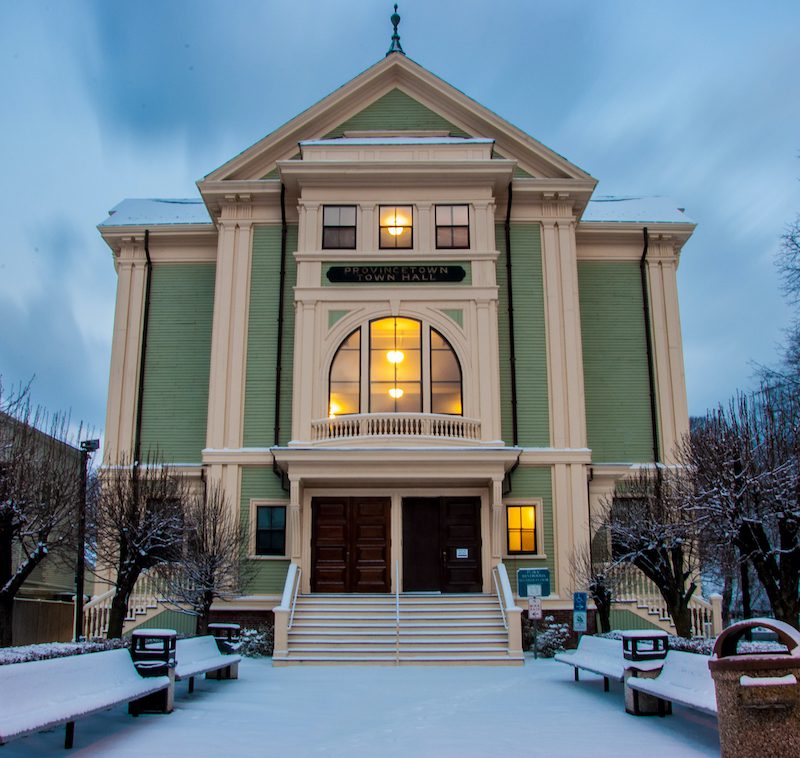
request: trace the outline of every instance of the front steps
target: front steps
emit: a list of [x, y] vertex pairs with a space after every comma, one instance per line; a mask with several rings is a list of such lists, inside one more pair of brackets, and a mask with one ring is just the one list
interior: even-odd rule
[[400, 595], [398, 628], [396, 598], [392, 595], [345, 595], [322, 594], [298, 596], [293, 623], [288, 632], [288, 649], [285, 655], [275, 654], [273, 665], [311, 664], [440, 665], [522, 665], [523, 657], [508, 655], [509, 640], [498, 598], [492, 595]]

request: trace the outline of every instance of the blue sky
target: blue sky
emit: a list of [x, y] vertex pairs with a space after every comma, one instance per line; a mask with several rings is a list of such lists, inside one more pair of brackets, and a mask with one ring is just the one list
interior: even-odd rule
[[[0, 62], [4, 83], [0, 114], [3, 178], [0, 187], [3, 238], [0, 247], [0, 372], [7, 387], [36, 375], [33, 395], [50, 409], [64, 409], [98, 429], [103, 427], [116, 281], [110, 253], [94, 227], [124, 197], [184, 197], [196, 195], [195, 181], [377, 61], [389, 46], [391, 4], [369, 0], [330, 2], [255, 0], [140, 0], [136, 2], [30, 2], [0, 4]], [[683, 252], [679, 280], [690, 413], [697, 414], [752, 382], [752, 362], [771, 363], [791, 314], [780, 296], [773, 260], [781, 232], [800, 210], [800, 45], [800, 4], [789, 0], [764, 3], [674, 0], [670, 3], [495, 0], [490, 4], [468, 0], [407, 0], [400, 4], [402, 45], [410, 57], [601, 180], [597, 194], [659, 194], [673, 197], [699, 225]]]

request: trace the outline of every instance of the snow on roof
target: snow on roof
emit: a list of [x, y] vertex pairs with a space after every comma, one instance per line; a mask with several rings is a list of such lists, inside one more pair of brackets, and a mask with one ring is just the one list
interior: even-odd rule
[[299, 143], [301, 147], [306, 146], [355, 145], [396, 145], [439, 144], [492, 144], [495, 140], [484, 138], [471, 138], [435, 136], [427, 137], [412, 137], [346, 137], [316, 140], [306, 140]]
[[583, 222], [598, 221], [621, 222], [654, 222], [677, 223], [694, 223], [692, 219], [685, 214], [685, 209], [678, 207], [677, 203], [669, 198], [658, 196], [595, 196], [589, 202], [582, 218]]
[[99, 227], [139, 226], [185, 224], [204, 224], [211, 223], [204, 201], [197, 199], [125, 199], [109, 211], [109, 217], [101, 223]]

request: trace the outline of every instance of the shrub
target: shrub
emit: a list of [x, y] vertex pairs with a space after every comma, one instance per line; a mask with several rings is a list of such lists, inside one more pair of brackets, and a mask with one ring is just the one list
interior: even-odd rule
[[273, 627], [246, 628], [241, 630], [241, 640], [239, 644], [237, 652], [246, 657], [265, 657], [272, 656], [274, 645], [274, 636]]

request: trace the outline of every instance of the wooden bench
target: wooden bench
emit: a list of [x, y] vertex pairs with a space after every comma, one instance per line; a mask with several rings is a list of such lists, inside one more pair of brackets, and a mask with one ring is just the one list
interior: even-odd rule
[[583, 635], [580, 639], [578, 648], [573, 651], [565, 651], [555, 655], [554, 660], [574, 666], [574, 680], [579, 682], [579, 670], [582, 669], [602, 676], [604, 681], [604, 691], [609, 691], [609, 680], [623, 681], [626, 662], [623, 657], [622, 641], [588, 635]]
[[710, 656], [670, 650], [665, 658], [661, 671], [657, 677], [644, 679], [629, 678], [625, 684], [634, 692], [634, 713], [638, 713], [638, 692], [650, 695], [658, 699], [658, 713], [660, 717], [672, 712], [672, 703], [677, 703], [716, 716], [717, 709], [715, 688], [708, 664]]
[[167, 689], [172, 685], [168, 675], [144, 678], [137, 672], [127, 648], [109, 651], [0, 666], [0, 690], [2, 701], [0, 712], [0, 745], [29, 734], [66, 724], [65, 748], [71, 748], [74, 740], [74, 723], [76, 719]]
[[214, 636], [204, 636], [177, 640], [176, 647], [176, 665], [175, 674], [177, 680], [189, 679], [189, 693], [194, 691], [194, 677], [205, 673], [210, 679], [212, 674], [217, 673], [215, 678], [238, 679], [238, 665], [241, 660], [241, 656], [224, 654], [220, 652]]

